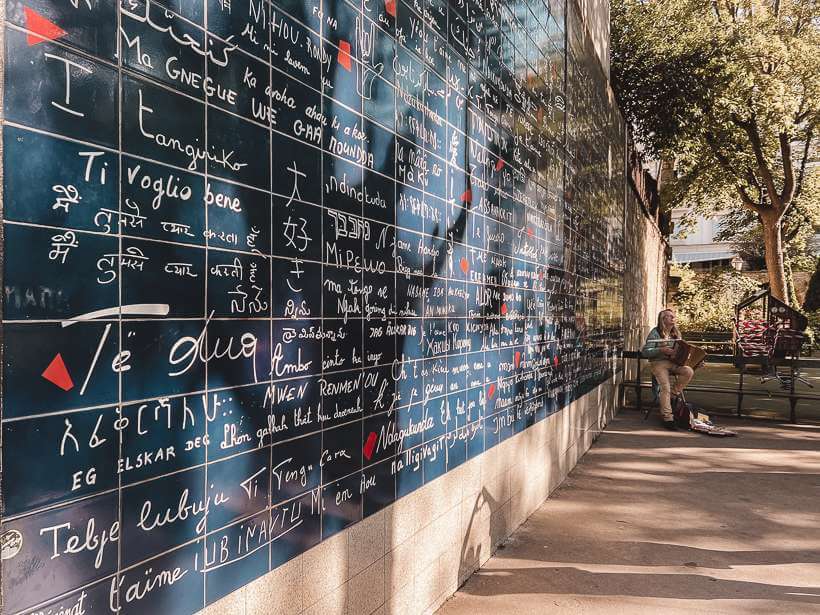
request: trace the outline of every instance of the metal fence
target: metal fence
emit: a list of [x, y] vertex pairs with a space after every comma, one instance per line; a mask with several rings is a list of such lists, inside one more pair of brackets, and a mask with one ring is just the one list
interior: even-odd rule
[[[797, 406], [800, 401], [820, 401], [820, 394], [809, 391], [798, 391], [795, 386], [802, 369], [813, 368], [820, 369], [820, 359], [800, 358], [781, 363], [779, 367], [787, 370], [783, 380], [788, 386], [781, 391], [774, 391], [744, 388], [744, 377], [747, 373], [745, 363], [739, 366], [739, 381], [736, 387], [702, 385], [688, 385], [686, 391], [722, 394], [733, 394], [737, 396], [736, 413], [738, 417], [743, 416], [743, 397], [762, 397], [787, 399], [790, 407], [789, 419], [793, 423], [797, 423]], [[645, 360], [639, 351], [623, 351], [623, 355], [620, 405], [624, 408], [626, 399], [626, 389], [633, 388], [637, 391], [637, 410], [643, 411], [642, 389], [652, 389], [652, 383], [641, 379], [641, 363]], [[738, 358], [732, 354], [708, 354], [705, 363], [736, 364]], [[635, 360], [637, 364], [635, 380], [626, 380], [626, 366], [628, 360]]]

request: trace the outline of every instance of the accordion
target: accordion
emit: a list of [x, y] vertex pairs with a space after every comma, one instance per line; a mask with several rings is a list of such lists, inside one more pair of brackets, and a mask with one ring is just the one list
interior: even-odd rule
[[707, 354], [702, 348], [688, 343], [682, 340], [676, 340], [672, 346], [674, 353], [667, 359], [679, 366], [688, 366], [694, 369], [700, 366]]

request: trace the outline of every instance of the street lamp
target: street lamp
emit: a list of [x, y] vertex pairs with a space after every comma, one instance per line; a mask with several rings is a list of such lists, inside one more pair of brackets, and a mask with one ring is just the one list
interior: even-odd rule
[[730, 263], [733, 269], [738, 272], [742, 271], [743, 263], [743, 259], [736, 255], [732, 259]]

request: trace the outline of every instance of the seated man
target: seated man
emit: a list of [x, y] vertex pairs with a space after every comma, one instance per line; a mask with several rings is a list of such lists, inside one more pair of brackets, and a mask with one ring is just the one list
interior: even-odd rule
[[[671, 397], [679, 394], [693, 377], [693, 369], [688, 366], [679, 366], [668, 359], [674, 354], [673, 346], [675, 340], [681, 339], [681, 335], [675, 324], [675, 315], [672, 310], [666, 309], [659, 313], [657, 326], [651, 330], [641, 351], [643, 356], [649, 360], [652, 372], [660, 386], [660, 409], [664, 427], [671, 430], [675, 430], [671, 402]], [[677, 382], [673, 390], [670, 380], [672, 374], [677, 375]]]

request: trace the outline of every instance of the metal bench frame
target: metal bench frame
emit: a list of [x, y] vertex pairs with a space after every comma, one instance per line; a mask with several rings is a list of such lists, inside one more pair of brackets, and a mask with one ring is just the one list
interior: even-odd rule
[[[737, 396], [736, 415], [742, 418], [742, 403], [745, 396], [788, 399], [790, 404], [790, 419], [791, 423], [797, 423], [797, 405], [800, 400], [807, 400], [820, 401], [820, 394], [795, 391], [795, 383], [798, 369], [808, 367], [820, 368], [820, 359], [811, 359], [801, 358], [788, 361], [788, 367], [791, 373], [788, 391], [780, 392], [775, 392], [756, 390], [744, 390], [744, 375], [746, 371], [745, 362], [741, 364], [738, 387], [726, 387], [703, 385], [690, 385], [686, 387], [686, 391], [725, 394], [733, 394]], [[651, 389], [652, 385], [651, 381], [641, 381], [641, 361], [646, 361], [639, 351], [624, 351], [622, 354], [620, 404], [621, 408], [625, 407], [626, 389], [631, 387], [637, 391], [637, 411], [643, 412], [643, 402], [641, 393], [642, 389]], [[704, 360], [708, 363], [736, 364], [737, 359], [735, 355], [710, 355]], [[636, 380], [626, 380], [626, 362], [631, 359], [637, 360]]]

